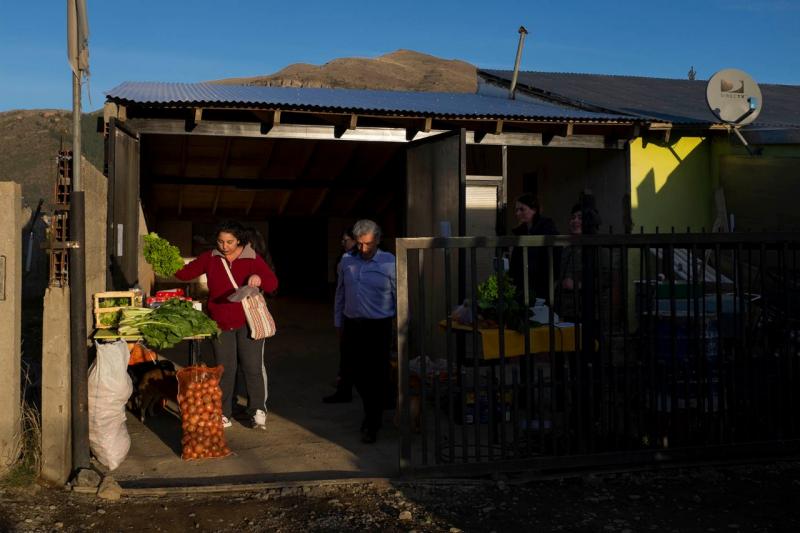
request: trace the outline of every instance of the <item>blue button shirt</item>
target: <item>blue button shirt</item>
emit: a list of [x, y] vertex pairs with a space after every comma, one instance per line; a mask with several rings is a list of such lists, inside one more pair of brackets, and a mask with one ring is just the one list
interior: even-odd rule
[[338, 268], [338, 279], [335, 299], [334, 318], [336, 328], [341, 327], [345, 317], [352, 318], [380, 319], [396, 316], [396, 268], [394, 255], [379, 249], [371, 259], [365, 260], [358, 254], [352, 255], [346, 254], [341, 258]]

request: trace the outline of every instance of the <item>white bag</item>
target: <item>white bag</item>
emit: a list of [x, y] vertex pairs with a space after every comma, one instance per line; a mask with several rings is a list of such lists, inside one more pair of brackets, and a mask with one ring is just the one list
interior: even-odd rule
[[131, 443], [126, 424], [126, 403], [130, 397], [133, 389], [132, 382], [127, 372], [127, 367], [130, 355], [126, 342], [120, 340], [112, 343], [97, 343], [97, 357], [89, 369], [88, 382], [88, 404], [89, 440], [91, 451], [99, 461], [111, 470], [115, 470], [127, 456]]

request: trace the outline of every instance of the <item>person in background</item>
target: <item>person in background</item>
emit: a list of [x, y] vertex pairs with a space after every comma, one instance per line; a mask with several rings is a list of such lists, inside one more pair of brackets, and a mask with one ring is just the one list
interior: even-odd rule
[[[559, 234], [552, 219], [542, 216], [539, 202], [535, 196], [530, 193], [526, 193], [517, 198], [515, 206], [515, 214], [520, 224], [511, 231], [515, 235], [554, 235]], [[532, 306], [535, 298], [542, 298], [549, 301], [549, 268], [547, 247], [528, 247], [528, 272], [529, 302]], [[518, 300], [523, 301], [524, 293], [523, 247], [515, 247], [512, 251], [510, 263], [510, 276], [517, 289]], [[560, 258], [559, 250], [554, 247], [553, 254], [554, 278], [558, 280], [558, 269]]]
[[[352, 401], [353, 376], [352, 363], [343, 349], [342, 340], [341, 328], [337, 328], [337, 333], [339, 340], [340, 355], [339, 370], [337, 378], [336, 392], [323, 398], [323, 403], [346, 403]], [[357, 253], [355, 237], [352, 232], [352, 227], [348, 227], [342, 231], [340, 243], [343, 251], [342, 258]], [[337, 279], [338, 277], [341, 259], [337, 265]]]
[[361, 425], [362, 441], [366, 443], [375, 443], [381, 424], [385, 400], [390, 383], [389, 377], [390, 355], [392, 341], [393, 321], [396, 314], [396, 275], [394, 255], [379, 249], [382, 229], [373, 221], [364, 219], [356, 222], [353, 229], [357, 250], [356, 254], [343, 256], [340, 261], [334, 311], [335, 326], [342, 329], [342, 350], [353, 366], [355, 386], [362, 399], [364, 410], [364, 418]]
[[[571, 245], [565, 248], [562, 252], [560, 266], [561, 275], [556, 288], [556, 309], [562, 321], [576, 322], [581, 308], [580, 292], [582, 276], [582, 262], [580, 246]], [[572, 208], [568, 224], [569, 234], [578, 236], [582, 234], [582, 208], [580, 204], [575, 204]]]
[[176, 272], [175, 277], [186, 282], [206, 273], [208, 282], [208, 314], [218, 323], [221, 333], [213, 342], [216, 364], [223, 366], [224, 370], [220, 383], [222, 394], [223, 427], [231, 427], [231, 422], [235, 380], [238, 365], [242, 366], [249, 395], [248, 406], [253, 428], [266, 429], [266, 404], [268, 393], [267, 375], [263, 355], [265, 341], [250, 339], [243, 307], [240, 302], [230, 302], [227, 298], [237, 290], [227, 274], [226, 265], [238, 286], [258, 287], [269, 293], [277, 289], [278, 281], [272, 270], [248, 243], [248, 235], [242, 225], [234, 221], [226, 221], [219, 224], [215, 231], [216, 248], [205, 252]]

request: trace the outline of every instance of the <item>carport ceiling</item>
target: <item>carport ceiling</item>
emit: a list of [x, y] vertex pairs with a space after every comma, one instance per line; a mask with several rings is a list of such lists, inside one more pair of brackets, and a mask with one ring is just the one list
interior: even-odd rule
[[396, 198], [403, 183], [405, 145], [394, 143], [253, 138], [150, 134], [142, 136], [140, 173], [144, 207], [147, 213], [191, 218], [229, 216], [243, 218], [263, 218], [279, 216], [347, 216], [354, 213], [384, 209]]

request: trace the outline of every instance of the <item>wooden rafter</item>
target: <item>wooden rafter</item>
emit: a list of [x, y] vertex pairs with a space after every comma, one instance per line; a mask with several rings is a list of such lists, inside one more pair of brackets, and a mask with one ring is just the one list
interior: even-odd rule
[[178, 188], [178, 203], [177, 212], [179, 216], [182, 214], [183, 208], [183, 195], [184, 187], [179, 185]]
[[187, 164], [188, 158], [188, 150], [189, 136], [183, 136], [182, 139], [180, 155], [179, 170], [178, 174], [182, 177], [186, 175]]
[[211, 212], [212, 212], [212, 215], [216, 215], [217, 210], [223, 187], [219, 185], [216, 189]]
[[262, 161], [257, 175], [259, 179], [263, 178], [268, 170], [269, 164], [271, 160], [271, 157], [276, 141], [266, 141], [264, 152], [262, 154]]
[[218, 178], [224, 178], [226, 173], [229, 162], [232, 142], [232, 138], [228, 137], [225, 140], [222, 157], [221, 157], [217, 173]]
[[291, 190], [287, 190], [283, 198], [279, 207], [278, 214], [278, 215], [282, 215], [287, 207], [293, 191]]
[[254, 205], [257, 195], [258, 197], [258, 193], [257, 191], [253, 191], [250, 195], [247, 207], [246, 206], [245, 215], [247, 216], [249, 215]]
[[261, 134], [265, 135], [276, 126], [281, 123], [281, 110], [255, 110], [253, 112], [261, 124]]
[[311, 212], [312, 216], [317, 214], [330, 192], [330, 189], [323, 189], [320, 193], [316, 201], [315, 202]]

